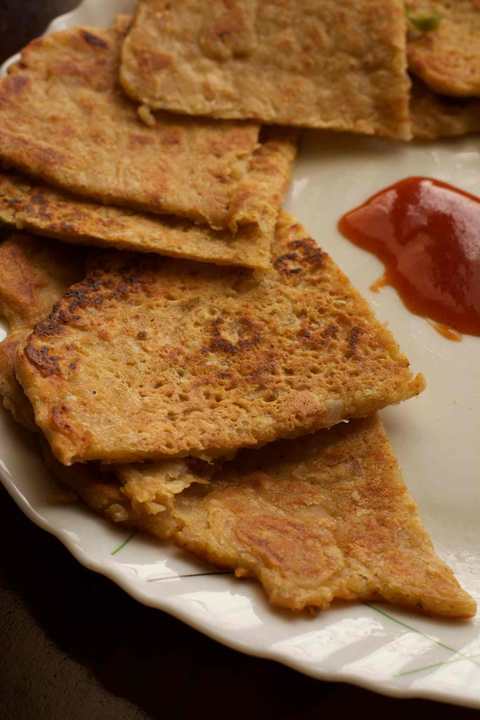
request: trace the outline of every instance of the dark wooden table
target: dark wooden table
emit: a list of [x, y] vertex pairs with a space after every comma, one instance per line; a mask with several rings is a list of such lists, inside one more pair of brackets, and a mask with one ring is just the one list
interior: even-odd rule
[[[472, 718], [478, 713], [428, 701], [396, 701], [351, 686], [315, 681], [274, 663], [244, 656], [221, 646], [161, 612], [141, 606], [107, 580], [82, 568], [56, 540], [31, 524], [1, 488], [0, 495], [1, 558], [0, 563], [0, 720], [138, 720], [146, 718], [188, 718], [205, 716], [212, 720], [287, 718], [303, 720], [351, 714], [393, 720], [413, 714], [437, 720]], [[74, 7], [77, 0], [0, 0], [0, 61], [16, 51], [31, 38], [41, 33], [50, 19]]]

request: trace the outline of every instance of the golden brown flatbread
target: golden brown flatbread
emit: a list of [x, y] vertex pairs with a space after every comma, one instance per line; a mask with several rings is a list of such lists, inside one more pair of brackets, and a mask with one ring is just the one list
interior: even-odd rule
[[108, 519], [170, 541], [217, 565], [234, 570], [238, 577], [251, 576], [259, 580], [272, 604], [296, 611], [312, 608], [327, 609], [335, 599], [354, 601], [380, 600], [445, 617], [470, 617], [476, 613], [476, 602], [461, 588], [450, 569], [438, 557], [418, 515], [416, 505], [405, 486], [387, 438], [377, 416], [340, 425], [297, 440], [278, 442], [258, 450], [243, 451], [233, 462], [215, 466], [207, 476], [186, 461], [143, 464], [119, 474], [103, 475], [87, 466], [52, 466], [57, 476], [80, 495], [87, 504]]
[[45, 317], [70, 286], [85, 275], [85, 254], [82, 249], [68, 248], [57, 242], [33, 237], [22, 233], [14, 233], [0, 243], [0, 315], [8, 324], [9, 334], [0, 344], [0, 395], [6, 408], [10, 410], [18, 422], [31, 429], [35, 428], [31, 407], [15, 377], [14, 368], [14, 361], [18, 346], [22, 346], [36, 323]]
[[[0, 344], [0, 398], [17, 422], [33, 432], [38, 432], [31, 406], [15, 376], [15, 357], [38, 321], [45, 317], [71, 284], [85, 275], [85, 257], [81, 250], [65, 248], [60, 243], [17, 233], [6, 238], [0, 245], [0, 317], [8, 320], [9, 334]], [[193, 483], [204, 483], [213, 471], [213, 466], [197, 460], [175, 460], [154, 464], [117, 466], [113, 472], [99, 466], [75, 465], [67, 469], [54, 460], [45, 441], [41, 445], [45, 460], [58, 479], [75, 491], [87, 504], [106, 518], [115, 522], [133, 521], [136, 506], [140, 508], [138, 521], [144, 529], [152, 525], [152, 517], [171, 506], [174, 496], [187, 488]], [[120, 484], [124, 488], [120, 494]]]
[[480, 132], [480, 100], [469, 98], [453, 98], [436, 94], [419, 80], [414, 80], [412, 84], [411, 105], [412, 128], [414, 137], [418, 139], [431, 140], [442, 138], [460, 136]]
[[64, 293], [68, 287], [85, 275], [85, 252], [81, 249], [70, 248], [52, 240], [41, 239], [22, 233], [13, 233], [0, 242], [0, 266], [1, 270], [0, 293], [0, 315], [7, 320], [11, 331], [26, 327], [31, 329], [35, 323], [46, 316], [54, 304]]
[[410, 133], [408, 106], [409, 85], [406, 70], [406, 23], [402, 0], [285, 0], [280, 3], [276, 0], [210, 0], [185, 0], [178, 4], [165, 0], [140, 0], [133, 26], [123, 46], [120, 76], [124, 89], [134, 99], [149, 106], [182, 113], [220, 118], [252, 118], [261, 122], [323, 128], [409, 139]]
[[173, 537], [176, 543], [217, 564], [235, 569], [237, 576], [250, 575], [259, 578], [272, 604], [296, 610], [312, 607], [327, 608], [334, 599], [353, 600], [381, 599], [434, 614], [467, 617], [475, 614], [475, 603], [459, 586], [452, 573], [435, 554], [430, 540], [419, 519], [416, 507], [403, 482], [389, 443], [378, 419], [374, 417], [355, 421], [293, 441], [286, 441], [241, 454], [232, 464], [219, 471], [206, 486], [194, 486], [177, 496], [172, 514], [179, 526]]
[[265, 132], [265, 141], [254, 151], [250, 164], [250, 190], [246, 188], [241, 201], [246, 218], [255, 214], [256, 222], [241, 225], [235, 233], [228, 230], [216, 230], [176, 217], [149, 215], [124, 208], [108, 206], [71, 195], [41, 183], [10, 173], [0, 172], [0, 221], [41, 234], [56, 237], [68, 243], [94, 245], [161, 254], [221, 264], [232, 264], [255, 268], [268, 268], [270, 264], [271, 248], [278, 212], [286, 191], [295, 154], [295, 140], [291, 133], [278, 130]]
[[[411, 70], [417, 75], [432, 89], [440, 94], [456, 96], [480, 96], [480, 6], [477, 0], [411, 0], [407, 0], [406, 4], [409, 17], [408, 63]], [[430, 17], [433, 22], [426, 22]]]
[[0, 399], [5, 407], [13, 416], [18, 423], [30, 430], [35, 431], [37, 430], [31, 405], [18, 382], [15, 375], [15, 360], [17, 352], [25, 343], [30, 330], [18, 330], [9, 333], [7, 337], [0, 342]]
[[[9, 334], [0, 344], [0, 398], [19, 424], [34, 432], [38, 431], [31, 406], [15, 376], [15, 357], [38, 321], [44, 318], [69, 287], [85, 274], [85, 256], [81, 250], [66, 248], [60, 243], [30, 236], [23, 233], [15, 233], [0, 243], [0, 317], [8, 320]], [[143, 524], [147, 527], [154, 514], [169, 507], [174, 496], [189, 487], [194, 482], [202, 484], [213, 471], [213, 466], [197, 460], [175, 460], [154, 464], [117, 466], [114, 473], [101, 468], [78, 465], [67, 469], [55, 462], [45, 442], [42, 449], [45, 459], [57, 477], [80, 495], [91, 508], [101, 512], [108, 519], [118, 522], [133, 517], [135, 507], [141, 505], [141, 515], [148, 514]], [[124, 492], [119, 496], [119, 482], [123, 484]]]
[[282, 213], [275, 238], [272, 270], [258, 273], [160, 258], [116, 253], [106, 254], [84, 282], [73, 286], [47, 320], [37, 326], [17, 364], [17, 374], [35, 410], [36, 421], [45, 434], [57, 458], [64, 464], [90, 460], [130, 462], [188, 455], [209, 457], [327, 427], [347, 418], [371, 414], [379, 408], [417, 394], [424, 388], [423, 376], [412, 376], [408, 362], [387, 329], [375, 319], [369, 307], [331, 260], [293, 219]]
[[159, 114], [148, 125], [140, 120], [135, 104], [125, 97], [117, 84], [119, 57], [124, 27], [107, 30], [92, 28], [76, 28], [48, 35], [33, 41], [22, 52], [20, 61], [9, 68], [9, 74], [0, 80], [0, 159], [3, 163], [68, 191], [105, 203], [182, 216], [215, 227], [236, 231], [238, 225], [259, 223], [256, 204], [251, 205], [251, 196], [269, 180], [269, 171], [264, 181], [255, 168], [259, 131], [259, 124], [239, 122], [216, 122]]
[[[475, 602], [461, 589], [448, 568], [438, 559], [418, 517], [415, 506], [401, 480], [391, 449], [377, 418], [346, 423], [297, 441], [283, 441], [259, 450], [243, 451], [235, 460], [224, 465], [205, 463], [192, 458], [107, 468], [92, 464], [67, 467], [56, 462], [45, 444], [44, 456], [55, 477], [75, 492], [93, 510], [114, 523], [141, 529], [161, 539], [170, 539], [201, 557], [233, 570], [240, 576], [248, 574], [259, 578], [272, 603], [296, 610], [306, 607], [327, 607], [336, 597], [352, 600], [383, 599], [441, 616], [467, 617], [475, 613]], [[32, 249], [42, 241], [16, 236], [0, 247], [0, 259], [6, 272], [0, 275], [1, 312], [9, 317], [12, 325], [26, 332], [27, 314], [32, 322], [57, 295], [71, 268], [67, 252], [55, 253], [56, 242], [43, 247], [41, 255]], [[1, 354], [5, 344], [15, 339], [13, 333], [0, 346], [0, 396], [5, 378], [12, 381], [15, 416], [22, 420], [17, 408], [27, 406], [28, 426], [32, 412], [13, 374], [14, 354]], [[2, 363], [2, 358], [9, 358], [9, 368]]]

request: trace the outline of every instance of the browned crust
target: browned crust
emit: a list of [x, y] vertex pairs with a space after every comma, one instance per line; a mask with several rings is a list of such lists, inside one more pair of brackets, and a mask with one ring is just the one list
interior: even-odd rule
[[[212, 456], [329, 426], [345, 418], [367, 415], [386, 405], [418, 394], [424, 388], [424, 378], [411, 375], [408, 363], [389, 332], [375, 320], [366, 302], [355, 292], [344, 275], [295, 221], [284, 214], [278, 228], [273, 252], [275, 271], [255, 275], [241, 269], [220, 270], [214, 267], [122, 254], [104, 256], [84, 281], [69, 291], [44, 323], [38, 324], [17, 364], [17, 374], [34, 407], [36, 419], [63, 463], [96, 459], [125, 462], [185, 455]], [[54, 419], [61, 406], [62, 428]]]
[[279, 442], [259, 450], [243, 451], [235, 460], [224, 464], [193, 466], [189, 460], [123, 467], [113, 475], [93, 466], [65, 467], [48, 459], [56, 476], [79, 494], [83, 501], [111, 522], [143, 530], [159, 539], [167, 539], [218, 566], [234, 570], [237, 577], [254, 577], [261, 583], [272, 605], [296, 611], [328, 608], [335, 600], [362, 601], [382, 600], [425, 614], [463, 619], [475, 615], [476, 603], [460, 586], [449, 568], [439, 559], [421, 522], [417, 509], [400, 476], [399, 469], [378, 418], [372, 417], [293, 441]]
[[248, 178], [239, 192], [236, 208], [231, 208], [232, 217], [238, 222], [241, 214], [248, 220], [254, 213], [257, 221], [239, 225], [235, 232], [216, 230], [173, 217], [160, 217], [86, 201], [47, 186], [10, 173], [0, 172], [0, 221], [40, 234], [58, 238], [68, 243], [93, 245], [160, 254], [221, 264], [236, 264], [248, 267], [266, 269], [270, 264], [270, 250], [279, 208], [283, 201], [295, 155], [295, 136], [288, 131], [272, 130], [265, 135], [262, 142], [252, 156]]
[[294, 441], [283, 441], [256, 451], [244, 451], [234, 461], [221, 467], [205, 486], [191, 487], [179, 496], [170, 512], [178, 525], [173, 540], [202, 558], [234, 570], [239, 577], [252, 576], [260, 580], [272, 604], [298, 611], [310, 607], [325, 609], [336, 599], [364, 601], [381, 599], [429, 614], [471, 618], [476, 609], [474, 600], [461, 589], [452, 572], [436, 555], [430, 539], [421, 523], [416, 506], [401, 478], [398, 466], [379, 420], [374, 416]]
[[[67, 191], [107, 204], [124, 206], [150, 212], [180, 216], [213, 227], [234, 230], [241, 224], [261, 224], [263, 208], [254, 204], [246, 209], [240, 204], [246, 187], [256, 182], [260, 193], [270, 177], [255, 173], [249, 177], [249, 166], [258, 144], [259, 124], [241, 122], [223, 123], [159, 114], [148, 126], [140, 120], [136, 106], [118, 91], [117, 80], [119, 56], [125, 28], [117, 27], [107, 30], [96, 28], [76, 28], [44, 36], [30, 43], [22, 52], [20, 61], [9, 69], [9, 74], [0, 80], [0, 158], [4, 164]], [[232, 210], [238, 203], [241, 207], [237, 216]]]
[[[21, 233], [16, 233], [6, 237], [0, 244], [0, 314], [8, 323], [9, 335], [0, 344], [0, 396], [4, 405], [13, 415], [19, 423], [31, 429], [36, 430], [31, 406], [16, 379], [14, 369], [16, 353], [22, 347], [36, 322], [50, 311], [55, 301], [59, 299], [68, 287], [84, 275], [84, 253], [80, 250], [66, 248], [56, 242], [37, 238]], [[35, 359], [34, 351], [31, 359]]]
[[[473, 600], [460, 589], [448, 568], [437, 558], [400, 478], [392, 453], [378, 421], [372, 418], [290, 442], [280, 442], [260, 450], [244, 451], [232, 462], [212, 464], [193, 458], [107, 468], [92, 464], [65, 467], [53, 459], [48, 448], [43, 448], [47, 464], [59, 481], [68, 486], [93, 510], [118, 525], [141, 529], [158, 538], [168, 538], [205, 559], [234, 570], [239, 577], [250, 575], [259, 579], [272, 603], [293, 610], [327, 606], [336, 598], [359, 600], [378, 598], [437, 615], [463, 618], [476, 612]], [[35, 316], [43, 312], [71, 272], [68, 250], [46, 241], [17, 235], [0, 246], [3, 273], [0, 279], [1, 308], [16, 329], [0, 345], [0, 396], [17, 421], [36, 431], [29, 403], [16, 381], [13, 369], [17, 348], [23, 346]], [[244, 353], [261, 342], [261, 327], [256, 323], [245, 323], [245, 336], [236, 342], [225, 340], [225, 323], [212, 320], [213, 342], [219, 341], [218, 351], [229, 356]], [[72, 290], [67, 311], [62, 318], [58, 305], [50, 320], [37, 326], [45, 339], [62, 327], [62, 321], [80, 323], [85, 296]], [[73, 430], [64, 402], [52, 408], [51, 421], [57, 431], [71, 436]], [[328, 255], [321, 259], [309, 242], [292, 242], [292, 251], [311, 258], [318, 267], [328, 263]], [[53, 360], [33, 357], [34, 366], [49, 379], [57, 377], [58, 359]], [[346, 351], [355, 353], [360, 339], [354, 328], [347, 338]], [[324, 341], [336, 337], [338, 331], [332, 323], [324, 331]], [[147, 341], [149, 331], [138, 331], [138, 340]], [[261, 382], [263, 368], [257, 367], [256, 378]], [[299, 272], [286, 276], [297, 282]], [[309, 342], [315, 339], [312, 333], [304, 333]], [[68, 369], [75, 370], [77, 361], [72, 360]], [[269, 373], [275, 368], [265, 361]], [[123, 287], [122, 297], [129, 294]]]
[[123, 46], [120, 79], [125, 90], [133, 99], [148, 106], [191, 115], [221, 118], [252, 118], [268, 124], [294, 125], [381, 135], [404, 139], [410, 139], [408, 107], [408, 82], [406, 70], [406, 27], [404, 7], [402, 0], [323, 0], [319, 3], [301, 1], [251, 0], [211, 0], [208, 5], [200, 0], [185, 0], [181, 3], [171, 3], [166, 0], [140, 0], [135, 20]]

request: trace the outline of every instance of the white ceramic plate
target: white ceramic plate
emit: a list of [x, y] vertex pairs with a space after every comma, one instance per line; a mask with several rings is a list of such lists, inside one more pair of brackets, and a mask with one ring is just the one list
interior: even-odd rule
[[[379, 605], [340, 605], [313, 618], [293, 616], [270, 609], [255, 583], [240, 581], [198, 563], [177, 550], [137, 535], [130, 538], [80, 507], [57, 503], [58, 492], [31, 448], [31, 440], [2, 412], [0, 416], [0, 472], [3, 483], [18, 505], [34, 522], [57, 537], [82, 564], [107, 576], [142, 603], [162, 609], [221, 642], [246, 653], [274, 659], [314, 677], [332, 681], [348, 681], [392, 696], [431, 698], [480, 708], [480, 618], [470, 622], [440, 622]], [[382, 414], [409, 486], [420, 505], [422, 516], [442, 557], [451, 565], [466, 589], [480, 601], [480, 547], [478, 532], [480, 489], [478, 444], [480, 436], [480, 338], [465, 337], [461, 343], [450, 342], [439, 336], [425, 320], [409, 314], [391, 288], [374, 295], [367, 289], [382, 271], [377, 260], [343, 240], [335, 230], [338, 217], [374, 192], [407, 175], [433, 176], [480, 195], [480, 148], [478, 138], [424, 145], [406, 145], [355, 137], [312, 134], [306, 138], [296, 168], [288, 206], [346, 272], [373, 305], [379, 317], [389, 324], [416, 369], [425, 373], [429, 389], [418, 398]], [[131, 10], [132, 0], [85, 0], [78, 9], [53, 21], [49, 31], [80, 24], [108, 26], [115, 13]]]

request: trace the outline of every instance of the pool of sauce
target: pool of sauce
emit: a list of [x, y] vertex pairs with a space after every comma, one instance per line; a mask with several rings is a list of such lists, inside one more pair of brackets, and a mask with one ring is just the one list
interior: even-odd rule
[[428, 318], [435, 329], [450, 340], [460, 340], [459, 333], [480, 336], [480, 199], [443, 182], [423, 177], [409, 177], [374, 195], [359, 207], [345, 214], [339, 222], [339, 231], [353, 243], [375, 254], [385, 265], [385, 274], [371, 288], [377, 291], [386, 284], [395, 287], [406, 306], [414, 313]]

